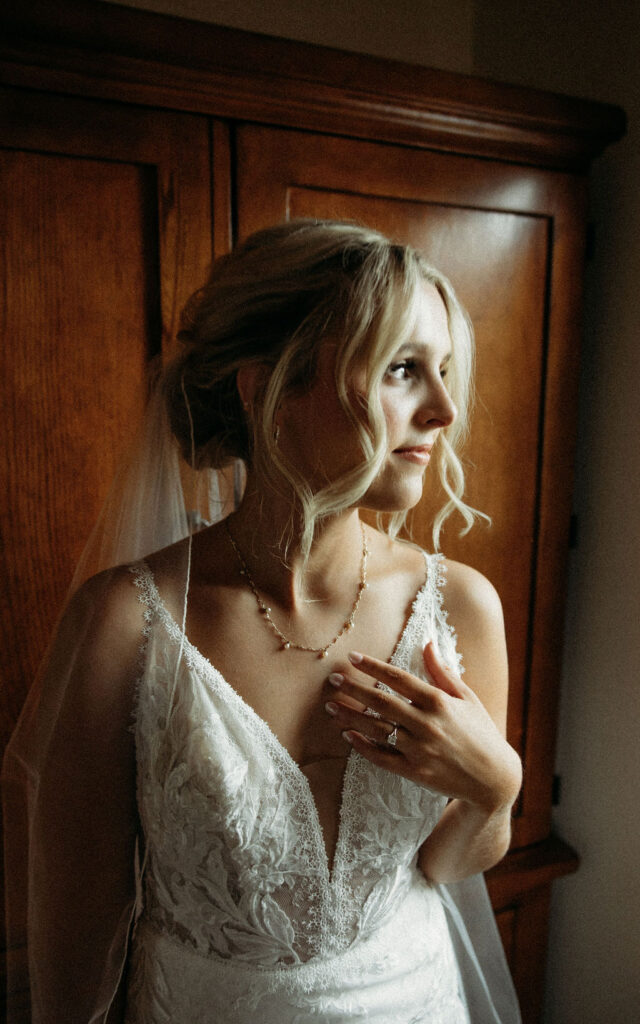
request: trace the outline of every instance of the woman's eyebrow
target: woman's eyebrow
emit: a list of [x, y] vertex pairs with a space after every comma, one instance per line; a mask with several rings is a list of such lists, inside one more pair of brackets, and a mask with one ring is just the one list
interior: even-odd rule
[[[406, 342], [395, 351], [394, 358], [401, 356], [404, 352], [414, 352], [423, 349], [431, 350], [434, 347], [427, 341], [422, 341], [417, 340]], [[450, 349], [443, 357], [441, 361], [442, 365], [447, 365], [450, 361], [452, 357], [452, 352]]]

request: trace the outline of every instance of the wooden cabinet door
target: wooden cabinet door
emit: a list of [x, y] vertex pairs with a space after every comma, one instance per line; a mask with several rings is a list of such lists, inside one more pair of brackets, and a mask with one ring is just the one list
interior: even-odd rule
[[[514, 846], [523, 846], [549, 834], [556, 693], [559, 672], [564, 570], [568, 537], [580, 301], [579, 268], [583, 251], [584, 187], [570, 175], [473, 158], [247, 125], [237, 129], [237, 224], [241, 238], [259, 227], [293, 217], [326, 217], [359, 221], [422, 250], [430, 261], [449, 276], [473, 319], [477, 338], [477, 400], [470, 438], [464, 451], [470, 504], [492, 516], [492, 528], [478, 524], [462, 539], [452, 518], [442, 538], [444, 553], [479, 568], [495, 583], [504, 603], [511, 670], [509, 738], [525, 757], [525, 781], [514, 829]], [[413, 537], [429, 549], [437, 480], [428, 476], [426, 494], [413, 519]]]
[[[45, 648], [78, 557], [106, 493], [117, 460], [136, 424], [146, 396], [146, 366], [175, 333], [181, 307], [190, 292], [201, 282], [211, 258], [210, 195], [210, 131], [207, 119], [4, 89], [0, 94], [0, 246], [4, 276], [1, 392], [3, 438], [0, 447], [0, 489], [4, 497], [0, 519], [4, 603], [0, 617], [4, 672], [0, 701], [0, 738], [4, 746]], [[20, 948], [9, 954], [19, 961]]]

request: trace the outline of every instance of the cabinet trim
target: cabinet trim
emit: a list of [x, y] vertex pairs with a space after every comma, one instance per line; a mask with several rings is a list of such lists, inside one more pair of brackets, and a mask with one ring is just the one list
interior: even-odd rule
[[625, 113], [618, 107], [347, 52], [86, 0], [69, 0], [52, 6], [47, 0], [7, 0], [1, 14], [0, 79], [6, 83], [292, 127], [460, 153], [469, 153], [559, 169], [586, 169], [591, 159], [625, 133]]
[[525, 893], [548, 887], [553, 880], [575, 872], [579, 868], [580, 859], [574, 849], [562, 840], [552, 835], [547, 839], [526, 848], [510, 851], [504, 859], [486, 874], [487, 887], [495, 912], [505, 909], [521, 899]]

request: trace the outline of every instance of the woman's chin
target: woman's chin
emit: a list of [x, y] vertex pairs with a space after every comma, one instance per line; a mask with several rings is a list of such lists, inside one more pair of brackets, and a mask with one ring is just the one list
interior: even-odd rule
[[359, 503], [361, 507], [372, 511], [384, 513], [399, 513], [408, 512], [420, 502], [423, 494], [422, 477], [413, 483], [395, 487], [379, 487], [374, 484]]

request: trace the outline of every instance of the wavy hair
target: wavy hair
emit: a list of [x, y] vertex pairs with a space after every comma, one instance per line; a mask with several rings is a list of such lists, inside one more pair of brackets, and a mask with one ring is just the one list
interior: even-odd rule
[[[259, 231], [214, 263], [208, 281], [187, 302], [178, 338], [183, 350], [165, 372], [164, 390], [170, 422], [184, 457], [196, 468], [222, 468], [241, 458], [264, 482], [292, 499], [292, 529], [296, 510], [301, 518], [303, 555], [307, 557], [317, 525], [327, 517], [358, 504], [378, 474], [386, 454], [386, 428], [379, 398], [379, 385], [395, 352], [411, 335], [415, 320], [415, 302], [422, 282], [434, 284], [445, 305], [453, 350], [446, 383], [458, 413], [454, 422], [441, 431], [436, 446], [436, 464], [445, 499], [433, 522], [433, 543], [437, 550], [443, 523], [454, 510], [462, 516], [466, 533], [479, 513], [463, 502], [464, 474], [457, 452], [467, 432], [472, 395], [474, 347], [472, 326], [449, 281], [410, 246], [396, 244], [374, 230], [353, 224], [329, 221], [297, 220]], [[363, 457], [359, 465], [314, 493], [274, 441], [276, 415], [284, 397], [309, 389], [314, 382], [319, 347], [328, 337], [337, 342], [335, 377], [338, 397], [359, 439]], [[236, 383], [237, 371], [246, 363], [259, 363], [267, 369], [249, 415], [243, 409]], [[366, 393], [356, 399], [349, 385], [356, 369], [365, 369]], [[392, 514], [384, 529], [395, 537], [406, 520], [406, 512]]]

